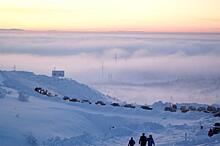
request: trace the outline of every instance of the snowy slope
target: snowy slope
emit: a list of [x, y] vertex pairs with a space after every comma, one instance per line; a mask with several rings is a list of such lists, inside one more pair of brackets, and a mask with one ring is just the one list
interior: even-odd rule
[[59, 97], [68, 96], [78, 98], [89, 99], [93, 101], [98, 100], [108, 100], [108, 98], [101, 93], [96, 90], [92, 89], [86, 85], [82, 84], [79, 83], [73, 80], [55, 78], [42, 75], [36, 75], [30, 72], [16, 71], [0, 71], [0, 83], [4, 83], [4, 86], [8, 87], [21, 91], [25, 92], [27, 94], [32, 95], [36, 95], [35, 91], [34, 90], [35, 87], [41, 87], [59, 95], [61, 96]]
[[[210, 114], [197, 112], [190, 112], [183, 114], [179, 112], [175, 113], [163, 112], [159, 107], [155, 106], [153, 111], [148, 111], [138, 108], [132, 109], [120, 107], [113, 107], [108, 104], [105, 106], [99, 106], [94, 104], [80, 103], [72, 103], [57, 99], [53, 100], [44, 100], [51, 97], [38, 98], [41, 96], [33, 92], [32, 86], [42, 86], [54, 91], [60, 95], [76, 95], [76, 93], [70, 90], [68, 86], [74, 87], [73, 84], [76, 84], [83, 88], [81, 92], [88, 90], [85, 95], [89, 98], [108, 100], [102, 94], [85, 86], [81, 86], [76, 82], [51, 78], [44, 76], [37, 76], [31, 73], [21, 72], [1, 72], [2, 84], [0, 88], [6, 92], [6, 95], [0, 99], [0, 146], [113, 146], [111, 145], [118, 146], [127, 145], [128, 140], [132, 135], [137, 143], [137, 141], [141, 133], [152, 134], [155, 140], [157, 146], [184, 146], [188, 145], [197, 146], [205, 146], [209, 145], [216, 146], [220, 146], [220, 135], [216, 135], [210, 138], [207, 136], [207, 132], [214, 122], [219, 122], [220, 119], [214, 117]], [[18, 100], [18, 95], [20, 91], [27, 93], [30, 97], [26, 102]], [[205, 126], [203, 130], [200, 129], [200, 123]], [[187, 140], [185, 141], [185, 133], [187, 133]], [[77, 93], [79, 98], [82, 93]]]

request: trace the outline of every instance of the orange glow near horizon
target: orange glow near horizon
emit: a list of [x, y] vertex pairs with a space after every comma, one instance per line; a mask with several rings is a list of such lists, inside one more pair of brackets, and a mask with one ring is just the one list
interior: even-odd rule
[[0, 0], [0, 28], [5, 29], [15, 28], [19, 29], [38, 30], [59, 30], [70, 31], [68, 30], [77, 31], [141, 31], [164, 32], [220, 32], [220, 0], [129, 0], [131, 1], [123, 0], [62, 0], [6, 0], [8, 1]]

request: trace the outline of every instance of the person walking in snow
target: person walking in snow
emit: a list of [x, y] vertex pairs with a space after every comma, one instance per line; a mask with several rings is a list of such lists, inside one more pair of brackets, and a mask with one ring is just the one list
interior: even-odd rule
[[214, 133], [212, 129], [210, 127], [210, 130], [208, 132], [208, 136], [211, 137], [215, 134]]
[[146, 146], [147, 140], [147, 136], [146, 138], [145, 133], [142, 133], [142, 135], [139, 140], [139, 142], [140, 146]]
[[149, 135], [149, 138], [147, 139], [148, 143], [148, 146], [155, 146], [155, 145], [152, 135]]
[[134, 146], [135, 144], [135, 142], [132, 136], [131, 139], [129, 141], [128, 146]]

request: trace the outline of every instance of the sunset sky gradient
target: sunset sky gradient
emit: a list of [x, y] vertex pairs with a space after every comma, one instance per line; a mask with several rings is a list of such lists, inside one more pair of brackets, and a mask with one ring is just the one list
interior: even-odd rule
[[0, 0], [0, 28], [3, 29], [12, 29], [10, 28], [33, 30], [50, 30], [73, 31], [139, 31], [162, 32], [220, 32], [220, 0], [6, 0]]

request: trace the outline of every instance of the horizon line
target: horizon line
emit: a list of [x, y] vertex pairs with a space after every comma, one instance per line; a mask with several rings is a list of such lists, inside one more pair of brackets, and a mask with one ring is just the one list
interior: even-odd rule
[[5, 28], [0, 28], [0, 31], [5, 31], [23, 32], [52, 32], [69, 33], [144, 33], [161, 34], [220, 34], [220, 31], [215, 32], [213, 31], [152, 31], [130, 30], [105, 30], [107, 31], [101, 30], [37, 30], [25, 29], [13, 28], [3, 29]]

